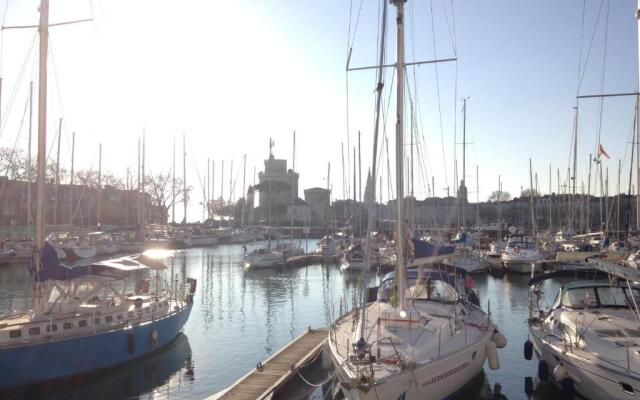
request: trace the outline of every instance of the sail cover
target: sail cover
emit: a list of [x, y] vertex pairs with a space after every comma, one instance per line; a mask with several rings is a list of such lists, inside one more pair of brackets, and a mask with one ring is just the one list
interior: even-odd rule
[[151, 260], [141, 255], [130, 257], [125, 257], [97, 262], [85, 265], [69, 267], [59, 263], [55, 249], [46, 241], [41, 254], [41, 270], [36, 274], [35, 264], [32, 259], [29, 265], [29, 270], [35, 282], [42, 282], [50, 280], [70, 280], [89, 275], [116, 278], [123, 278], [135, 271], [154, 269], [165, 269], [164, 265], [158, 261], [150, 262]]

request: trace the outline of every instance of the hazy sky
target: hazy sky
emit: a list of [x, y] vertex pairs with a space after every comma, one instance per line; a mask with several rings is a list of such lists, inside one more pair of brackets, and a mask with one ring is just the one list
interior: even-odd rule
[[[333, 198], [343, 197], [341, 142], [352, 164], [352, 149], [347, 149], [347, 104], [345, 68], [349, 27], [353, 43], [352, 67], [375, 65], [379, 3], [374, 1], [251, 1], [51, 0], [51, 23], [94, 16], [95, 22], [51, 28], [51, 46], [54, 63], [50, 63], [49, 100], [49, 139], [51, 144], [59, 117], [64, 117], [62, 163], [70, 164], [71, 131], [76, 133], [76, 169], [97, 169], [97, 143], [103, 143], [103, 169], [124, 177], [128, 166], [135, 172], [137, 138], [146, 130], [148, 171], [170, 171], [174, 135], [179, 144], [177, 173], [181, 176], [181, 133], [187, 132], [187, 179], [196, 191], [188, 220], [200, 219], [201, 191], [195, 166], [203, 179], [208, 157], [216, 161], [215, 194], [220, 195], [220, 163], [225, 159], [225, 198], [229, 193], [229, 166], [233, 159], [237, 198], [243, 185], [240, 170], [243, 154], [247, 154], [247, 184], [253, 182], [253, 170], [261, 171], [271, 137], [275, 140], [275, 157], [292, 159], [292, 132], [297, 131], [296, 169], [301, 175], [300, 189], [326, 185], [327, 165], [330, 161]], [[604, 92], [633, 92], [637, 86], [637, 30], [634, 0], [598, 1], [450, 0], [407, 1], [407, 60], [456, 57], [457, 63], [440, 63], [437, 73], [432, 64], [407, 71], [415, 106], [427, 175], [434, 176], [437, 196], [446, 195], [445, 187], [453, 185], [454, 125], [462, 142], [461, 97], [469, 97], [467, 133], [467, 178], [471, 201], [476, 199], [475, 165], [479, 165], [481, 201], [496, 189], [500, 173], [506, 190], [516, 195], [529, 181], [528, 160], [531, 156], [543, 192], [548, 192], [550, 163], [553, 169], [553, 191], [557, 190], [556, 171], [559, 167], [564, 181], [569, 161], [580, 52], [584, 74], [580, 94], [600, 93], [604, 64]], [[618, 158], [626, 160], [623, 190], [627, 187], [634, 102], [631, 97], [604, 100], [600, 125], [600, 100], [580, 100], [578, 166], [580, 180], [586, 183], [588, 154], [595, 150], [598, 131], [611, 159], [602, 165], [609, 167], [611, 192], [615, 191]], [[0, 136], [0, 146], [26, 148], [26, 130], [19, 131], [31, 79], [37, 80], [37, 43], [27, 59], [36, 30], [4, 30], [2, 40], [2, 117], [5, 125]], [[352, 148], [361, 129], [363, 176], [371, 161], [375, 77], [373, 71], [349, 73], [349, 143]], [[37, 0], [4, 2], [1, 7], [5, 26], [37, 24]], [[395, 59], [394, 9], [389, 8], [388, 63]], [[416, 194], [420, 199], [427, 195], [423, 175], [416, 166]], [[390, 68], [386, 75], [385, 106], [394, 85]], [[388, 196], [386, 155], [382, 156], [385, 202]], [[393, 166], [393, 121], [390, 117], [387, 128]], [[460, 175], [462, 150], [457, 146]], [[175, 219], [182, 220], [182, 207], [178, 208]], [[19, 81], [21, 66], [26, 65], [24, 76]], [[585, 2], [583, 35], [581, 30]]]

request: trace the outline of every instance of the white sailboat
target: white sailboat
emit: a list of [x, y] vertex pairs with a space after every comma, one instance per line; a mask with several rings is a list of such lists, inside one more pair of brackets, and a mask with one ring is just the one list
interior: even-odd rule
[[[491, 368], [498, 368], [497, 347], [507, 344], [504, 337], [496, 331], [490, 316], [458, 294], [454, 279], [446, 272], [422, 269], [405, 269], [405, 218], [403, 201], [397, 201], [396, 236], [396, 271], [386, 276], [380, 284], [377, 301], [368, 304], [368, 266], [364, 267], [361, 307], [338, 318], [331, 326], [328, 340], [330, 353], [335, 366], [339, 385], [337, 389], [346, 398], [352, 400], [393, 400], [442, 399], [451, 396], [481, 371], [488, 353]], [[396, 73], [397, 78], [396, 169], [397, 199], [404, 199], [403, 182], [403, 140], [404, 52], [404, 0], [391, 0], [397, 11], [397, 52]], [[372, 176], [376, 176], [377, 133], [379, 124], [381, 90], [378, 90], [372, 171]], [[382, 43], [378, 73], [378, 88], [382, 87], [381, 70], [384, 58], [384, 43]], [[384, 1], [381, 36], [385, 38], [387, 5]], [[374, 214], [370, 212], [367, 238], [371, 240]], [[366, 246], [365, 264], [371, 262], [371, 246]], [[372, 206], [372, 199], [367, 199], [368, 206]]]

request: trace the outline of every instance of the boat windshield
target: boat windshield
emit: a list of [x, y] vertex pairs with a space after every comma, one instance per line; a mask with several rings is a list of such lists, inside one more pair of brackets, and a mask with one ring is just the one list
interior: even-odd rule
[[509, 242], [508, 246], [511, 248], [513, 248], [517, 247], [521, 249], [535, 249], [535, 247], [534, 243], [528, 242]]
[[632, 288], [633, 298], [631, 296], [631, 290], [625, 287], [597, 286], [599, 287], [589, 287], [573, 288], [565, 291], [562, 296], [562, 305], [571, 308], [589, 308], [606, 307], [621, 308], [634, 307], [634, 302], [640, 307], [640, 290], [636, 288]]
[[[407, 291], [406, 298], [414, 300], [437, 301], [437, 302], [452, 303], [458, 301], [458, 295], [454, 287], [444, 281], [436, 279], [429, 279], [416, 284], [416, 279], [407, 279]], [[378, 291], [378, 301], [384, 302], [388, 302], [391, 298], [395, 282], [394, 278], [382, 282]]]

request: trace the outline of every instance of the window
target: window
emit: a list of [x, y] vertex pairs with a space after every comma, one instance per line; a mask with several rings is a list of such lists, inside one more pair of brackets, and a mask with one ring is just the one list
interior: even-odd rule
[[150, 310], [148, 307], [144, 309], [146, 311], [144, 312], [148, 314], [150, 311]]
[[33, 328], [29, 328], [29, 334], [32, 335], [39, 335], [40, 333], [40, 327], [31, 327]]
[[108, 323], [113, 321], [113, 316], [106, 316], [105, 318], [105, 322]]
[[70, 322], [65, 322], [63, 325], [63, 329], [68, 330], [66, 329], [71, 329], [73, 326], [74, 325]]
[[127, 312], [129, 313], [127, 314], [129, 318], [133, 318], [134, 316], [134, 312], [130, 311], [131, 312]]
[[21, 337], [22, 333], [21, 330], [12, 330], [8, 332], [10, 333], [9, 334], [10, 338], [17, 338]]
[[100, 324], [101, 322], [100, 318], [95, 318], [94, 321], [94, 325]]
[[584, 288], [577, 288], [566, 290], [562, 298], [562, 304], [567, 307], [574, 308], [597, 307], [597, 302], [595, 294], [594, 288], [590, 287]]
[[87, 320], [81, 320], [78, 322], [78, 326], [81, 327], [86, 327], [87, 325]]
[[117, 317], [118, 320], [122, 320], [123, 319], [123, 315], [122, 314], [118, 314]]
[[601, 306], [605, 307], [609, 306], [618, 307], [627, 307], [627, 299], [622, 289], [618, 287], [598, 287], [597, 290]]
[[46, 331], [49, 332], [53, 332], [57, 331], [57, 325], [55, 324], [51, 324], [53, 325], [47, 325], [46, 327]]

